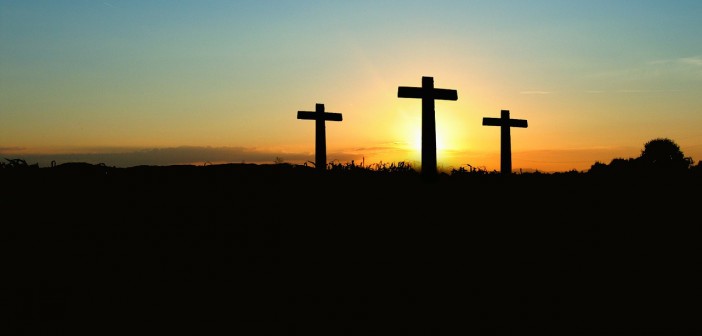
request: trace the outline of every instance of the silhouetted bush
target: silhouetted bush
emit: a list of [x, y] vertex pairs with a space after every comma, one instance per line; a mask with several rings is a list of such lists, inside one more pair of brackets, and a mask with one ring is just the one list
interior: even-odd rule
[[686, 157], [679, 147], [674, 141], [667, 138], [657, 138], [646, 142], [639, 158], [615, 158], [608, 165], [600, 162], [595, 162], [588, 172], [593, 175], [605, 175], [622, 177], [627, 176], [678, 176], [691, 174], [695, 172], [692, 165], [693, 161], [691, 157]]
[[20, 169], [35, 168], [39, 168], [38, 163], [30, 164], [28, 164], [25, 160], [17, 158], [15, 159], [10, 159], [6, 158], [4, 159], [9, 162], [5, 163], [0, 161], [0, 168], [11, 169]]
[[686, 172], [692, 164], [692, 158], [686, 157], [675, 142], [666, 138], [658, 138], [650, 141], [645, 144], [640, 156], [638, 159], [644, 169], [655, 173], [672, 174], [677, 174]]

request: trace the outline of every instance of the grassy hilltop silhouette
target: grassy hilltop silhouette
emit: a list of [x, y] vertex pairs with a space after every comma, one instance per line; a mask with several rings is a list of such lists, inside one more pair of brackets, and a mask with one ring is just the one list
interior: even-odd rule
[[502, 174], [497, 172], [455, 170], [429, 183], [412, 167], [403, 163], [365, 167], [349, 164], [330, 164], [324, 172], [310, 166], [279, 163], [266, 165], [234, 164], [199, 166], [142, 166], [122, 168], [71, 162], [43, 168], [17, 160], [2, 165], [5, 259], [10, 327], [32, 333], [63, 331], [105, 334], [128, 332], [139, 326], [148, 332], [190, 331], [200, 333], [249, 330], [257, 334], [306, 334], [314, 330], [332, 335], [403, 334], [448, 334], [451, 329], [463, 334], [502, 334], [531, 332], [585, 335], [625, 332], [669, 333], [690, 331], [685, 323], [698, 316], [694, 306], [699, 299], [699, 227], [695, 192], [702, 185], [699, 164], [693, 166], [669, 139], [654, 139], [646, 145], [641, 157], [594, 164], [588, 172]]

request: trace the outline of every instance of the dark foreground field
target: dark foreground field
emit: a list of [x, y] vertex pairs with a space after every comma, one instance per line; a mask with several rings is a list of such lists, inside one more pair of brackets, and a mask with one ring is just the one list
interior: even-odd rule
[[275, 335], [527, 335], [700, 335], [701, 305], [700, 178], [610, 178], [576, 174], [547, 174], [442, 176], [437, 182], [427, 182], [412, 174], [316, 174], [311, 168], [282, 165], [237, 165], [113, 168], [87, 165], [0, 171], [2, 190], [2, 278], [3, 334], [110, 334]]

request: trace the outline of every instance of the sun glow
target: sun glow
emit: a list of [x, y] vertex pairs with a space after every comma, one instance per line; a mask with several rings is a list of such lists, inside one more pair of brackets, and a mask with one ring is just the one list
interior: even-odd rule
[[[465, 157], [469, 148], [473, 149], [474, 145], [471, 138], [475, 131], [471, 129], [474, 117], [465, 112], [466, 108], [445, 103], [437, 106], [435, 118], [436, 148], [436, 159], [439, 166], [448, 167], [463, 164], [468, 160], [475, 163], [476, 159], [470, 160]], [[421, 106], [418, 107], [415, 101], [401, 101], [397, 111], [396, 123], [393, 128], [396, 143], [410, 154], [413, 160], [420, 160], [422, 149], [422, 131]]]
[[[421, 153], [422, 147], [422, 132], [421, 127], [416, 127], [412, 132], [413, 135], [411, 145], [412, 150], [417, 153]], [[436, 145], [437, 153], [448, 150], [447, 143], [443, 134], [438, 134], [437, 132], [436, 139]]]

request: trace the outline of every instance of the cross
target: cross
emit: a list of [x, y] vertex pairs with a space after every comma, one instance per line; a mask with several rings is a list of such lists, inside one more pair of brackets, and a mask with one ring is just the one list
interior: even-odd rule
[[484, 117], [482, 122], [483, 126], [501, 126], [501, 173], [504, 175], [508, 175], [512, 173], [511, 154], [511, 138], [510, 131], [511, 127], [527, 128], [528, 126], [527, 120], [517, 119], [510, 119], [509, 110], [501, 110], [501, 118], [492, 118]]
[[441, 89], [434, 88], [434, 84], [433, 77], [422, 76], [422, 87], [406, 87], [402, 86], [398, 87], [398, 98], [422, 98], [422, 118], [421, 153], [421, 175], [426, 178], [430, 179], [434, 179], [437, 175], [436, 138], [435, 109], [435, 100], [457, 100], [457, 90]]
[[298, 111], [297, 119], [315, 120], [316, 131], [315, 140], [315, 167], [319, 170], [326, 170], [326, 142], [325, 121], [342, 121], [342, 113], [325, 112], [324, 104], [317, 103], [315, 111]]

